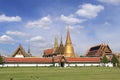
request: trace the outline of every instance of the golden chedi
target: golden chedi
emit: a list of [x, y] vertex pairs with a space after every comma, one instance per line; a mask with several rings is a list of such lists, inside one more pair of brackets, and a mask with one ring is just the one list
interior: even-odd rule
[[75, 57], [74, 52], [73, 46], [71, 41], [69, 29], [67, 32], [66, 44], [65, 42], [64, 55], [66, 57]]

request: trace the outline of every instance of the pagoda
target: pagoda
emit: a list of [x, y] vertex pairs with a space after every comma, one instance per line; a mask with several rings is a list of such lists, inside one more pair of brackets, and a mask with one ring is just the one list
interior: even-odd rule
[[74, 49], [72, 43], [70, 36], [70, 33], [68, 28], [67, 34], [65, 46], [64, 51], [64, 56], [67, 57], [75, 57], [74, 53]]

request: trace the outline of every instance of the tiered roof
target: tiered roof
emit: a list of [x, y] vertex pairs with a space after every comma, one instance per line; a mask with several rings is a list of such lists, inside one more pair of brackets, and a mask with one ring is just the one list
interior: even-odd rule
[[104, 44], [99, 44], [101, 45], [94, 46], [89, 49], [86, 55], [88, 57], [101, 57], [105, 55], [105, 54], [109, 54], [107, 55], [112, 54], [112, 51], [108, 45]]

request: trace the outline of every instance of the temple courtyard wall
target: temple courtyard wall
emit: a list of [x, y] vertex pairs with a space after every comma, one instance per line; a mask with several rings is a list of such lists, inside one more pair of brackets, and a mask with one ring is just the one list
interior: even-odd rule
[[23, 64], [19, 63], [6, 63], [4, 64], [0, 64], [0, 67], [52, 67], [50, 66], [59, 67], [93, 67], [91, 66], [96, 67], [103, 67], [101, 66], [108, 67], [113, 67], [113, 64], [111, 63], [104, 64], [102, 63], [62, 63], [64, 64], [58, 63], [54, 63], [54, 65], [51, 63], [47, 64], [49, 63], [45, 64], [47, 63], [43, 64], [45, 63], [36, 63], [38, 64], [32, 63], [21, 63]]

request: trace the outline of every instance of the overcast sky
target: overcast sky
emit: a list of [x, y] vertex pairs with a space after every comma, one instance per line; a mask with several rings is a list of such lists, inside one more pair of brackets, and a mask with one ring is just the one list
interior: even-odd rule
[[4, 54], [5, 55], [11, 55], [15, 50], [18, 46], [20, 43], [26, 51], [27, 53], [28, 46], [30, 41], [30, 43], [31, 53], [36, 56], [40, 56], [40, 52], [43, 52], [44, 49], [51, 48], [53, 47], [54, 39], [54, 38], [57, 34], [59, 42], [60, 42], [61, 33], [63, 37], [63, 42], [65, 45], [66, 35], [66, 29], [69, 25], [72, 42], [76, 53], [80, 54], [78, 55], [83, 55], [86, 53], [87, 49], [91, 47], [92, 46], [104, 43], [109, 45], [113, 52], [120, 52], [120, 0], [0, 0], [0, 53]]

